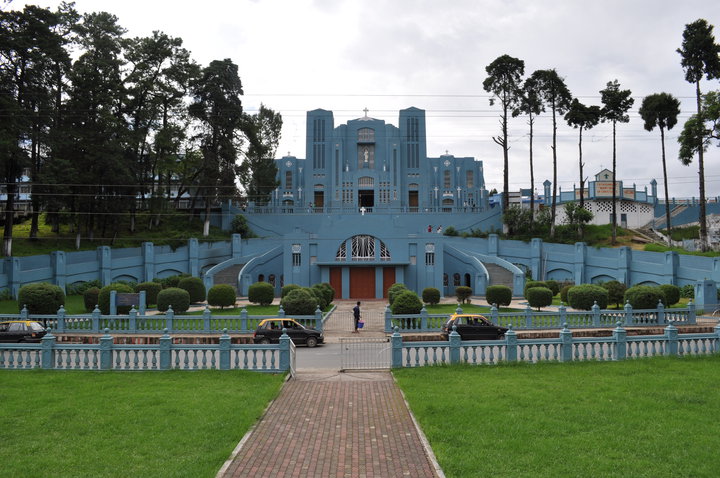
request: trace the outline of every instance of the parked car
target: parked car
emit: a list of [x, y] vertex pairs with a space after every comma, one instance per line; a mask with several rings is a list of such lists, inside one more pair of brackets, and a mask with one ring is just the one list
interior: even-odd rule
[[292, 319], [284, 318], [263, 319], [258, 325], [254, 334], [254, 343], [260, 344], [279, 343], [279, 339], [282, 334], [282, 329], [285, 328], [288, 335], [295, 344], [304, 344], [310, 347], [314, 347], [318, 344], [324, 342], [323, 333], [313, 328], [306, 327]]
[[456, 326], [457, 333], [460, 334], [462, 340], [495, 340], [503, 338], [508, 329], [495, 325], [482, 315], [474, 314], [452, 314], [443, 326], [442, 331], [443, 339], [448, 339], [453, 326]]
[[7, 321], [0, 322], [0, 342], [39, 342], [43, 336], [47, 333], [44, 327], [39, 323], [35, 321], [19, 320]]

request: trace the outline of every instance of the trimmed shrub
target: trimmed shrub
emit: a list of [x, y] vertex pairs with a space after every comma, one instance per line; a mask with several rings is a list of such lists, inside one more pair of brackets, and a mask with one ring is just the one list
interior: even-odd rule
[[469, 304], [469, 299], [472, 294], [472, 288], [465, 286], [459, 286], [455, 288], [455, 294], [457, 298], [459, 303], [466, 303], [467, 300]]
[[690, 284], [688, 284], [680, 288], [681, 292], [681, 297], [686, 298], [694, 298], [694, 285]]
[[178, 284], [181, 279], [187, 277], [191, 277], [191, 274], [186, 273], [179, 274], [170, 276], [163, 278], [155, 278], [152, 282], [157, 282], [161, 284], [162, 288], [164, 289], [172, 287], [178, 287]]
[[270, 283], [264, 282], [257, 282], [250, 285], [248, 291], [248, 300], [252, 303], [259, 304], [265, 306], [270, 305], [274, 299], [274, 287]]
[[588, 284], [582, 284], [572, 287], [568, 292], [568, 297], [569, 305], [573, 308], [583, 310], [591, 310], [595, 302], [597, 302], [598, 306], [602, 309], [606, 308], [608, 303], [608, 293], [606, 289], [598, 285]]
[[58, 286], [45, 282], [24, 285], [20, 288], [17, 299], [19, 310], [26, 306], [29, 313], [34, 314], [56, 314], [61, 305], [64, 305], [65, 299], [65, 295], [62, 289]]
[[526, 294], [529, 306], [539, 309], [548, 306], [552, 304], [553, 297], [553, 293], [551, 289], [544, 287], [532, 287], [527, 290]]
[[181, 279], [178, 283], [178, 287], [185, 290], [189, 293], [191, 302], [194, 303], [201, 302], [205, 301], [206, 297], [206, 289], [202, 279], [195, 277], [186, 277]]
[[659, 287], [637, 285], [627, 289], [624, 296], [625, 300], [635, 309], [657, 309], [658, 302], [666, 300], [662, 291]]
[[296, 284], [287, 284], [281, 288], [281, 298], [284, 298], [290, 291], [301, 288], [302, 287]]
[[135, 292], [146, 291], [146, 301], [147, 305], [151, 305], [157, 304], [157, 297], [158, 293], [162, 290], [162, 286], [158, 283], [154, 282], [145, 282], [138, 284], [135, 288]]
[[440, 299], [440, 291], [436, 288], [432, 287], [428, 287], [423, 290], [422, 295], [422, 301], [427, 304], [432, 304], [430, 305], [438, 304]]
[[185, 312], [189, 309], [191, 301], [190, 300], [190, 296], [187, 290], [176, 287], [169, 287], [171, 288], [164, 289], [158, 294], [157, 301], [157, 308], [159, 312], [164, 312], [168, 310], [169, 306], [172, 306], [174, 313], [181, 314]]
[[[88, 290], [92, 288], [98, 288], [102, 287], [101, 280], [94, 280], [88, 281], [66, 286], [67, 295], [82, 295]], [[92, 307], [94, 308], [95, 303]]]
[[316, 284], [307, 289], [317, 298], [318, 306], [322, 311], [326, 308], [328, 304], [327, 299], [327, 292], [320, 284]]
[[421, 312], [423, 305], [420, 299], [416, 293], [409, 290], [405, 290], [396, 296], [391, 307], [392, 314], [418, 314]]
[[[116, 282], [107, 285], [100, 290], [97, 303], [102, 314], [107, 315], [110, 313], [110, 292], [114, 290], [119, 293], [134, 293], [134, 289], [126, 283]], [[132, 306], [117, 306], [117, 314], [128, 314]]]
[[236, 303], [236, 293], [234, 288], [228, 284], [218, 284], [212, 286], [208, 292], [207, 297], [208, 306], [218, 306], [222, 308], [232, 306]]
[[553, 297], [559, 294], [560, 290], [560, 285], [558, 281], [552, 280], [546, 280], [545, 283], [547, 288], [551, 290], [553, 294]]
[[486, 300], [489, 305], [506, 306], [510, 305], [512, 298], [512, 290], [510, 287], [501, 285], [493, 285], [486, 288]]
[[549, 288], [546, 283], [547, 282], [541, 281], [528, 280], [525, 284], [523, 292], [523, 297], [527, 298], [527, 291], [529, 288], [536, 287], [544, 287]]
[[329, 304], [331, 304], [334, 300], [336, 291], [335, 290], [329, 283], [325, 282], [324, 283], [320, 283], [320, 285], [327, 289], [329, 293], [328, 298], [329, 296], [328, 303]]
[[403, 292], [408, 290], [404, 284], [400, 283], [396, 283], [389, 287], [387, 294], [388, 294], [388, 300], [390, 305], [392, 305], [396, 296]]
[[614, 304], [619, 307], [623, 304], [624, 296], [625, 292], [627, 288], [625, 284], [615, 280], [606, 282], [599, 284], [608, 291], [608, 304]]
[[307, 288], [300, 288], [292, 290], [281, 300], [280, 304], [287, 315], [313, 315], [318, 306], [318, 301], [316, 296]]
[[239, 234], [244, 238], [254, 237], [254, 235], [248, 224], [246, 217], [242, 215], [238, 214], [233, 219], [231, 223], [231, 232]]
[[334, 297], [334, 290], [327, 284], [321, 283], [313, 284], [312, 288], [322, 295], [323, 301], [325, 304], [325, 306], [320, 308], [324, 310], [332, 301]]
[[83, 293], [83, 299], [85, 310], [88, 312], [92, 312], [95, 308], [96, 304], [98, 306], [100, 289], [96, 287], [94, 287], [87, 290]]
[[562, 303], [567, 304], [568, 304], [568, 291], [575, 285], [566, 285], [560, 289], [560, 298]]
[[662, 301], [665, 306], [671, 306], [678, 303], [680, 299], [680, 288], [674, 285], [670, 284], [664, 284], [659, 286], [665, 296], [665, 300]]

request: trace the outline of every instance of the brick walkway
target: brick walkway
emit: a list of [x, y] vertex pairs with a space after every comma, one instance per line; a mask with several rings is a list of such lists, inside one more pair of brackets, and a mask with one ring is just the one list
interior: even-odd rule
[[300, 374], [285, 384], [280, 394], [229, 463], [217, 475], [222, 478], [257, 477], [401, 477], [406, 476], [418, 478], [443, 476], [435, 470], [434, 459], [429, 457], [400, 392], [389, 373], [382, 373], [330, 374]]

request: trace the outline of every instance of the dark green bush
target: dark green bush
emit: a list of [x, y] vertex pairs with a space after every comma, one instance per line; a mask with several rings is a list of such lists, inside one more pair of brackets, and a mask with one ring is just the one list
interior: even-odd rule
[[681, 287], [681, 297], [686, 298], [694, 298], [694, 285], [692, 284], [688, 284]]
[[322, 295], [324, 306], [320, 306], [323, 310], [331, 303], [334, 297], [334, 290], [327, 284], [321, 283], [317, 283], [319, 284], [314, 284], [311, 288], [315, 290], [317, 293]]
[[423, 305], [420, 299], [416, 293], [409, 290], [405, 290], [396, 296], [391, 307], [392, 314], [419, 314], [422, 309]]
[[83, 293], [83, 299], [85, 310], [88, 312], [92, 312], [95, 308], [95, 307], [99, 302], [99, 297], [100, 289], [96, 287], [88, 289]]
[[510, 305], [512, 298], [512, 290], [510, 287], [501, 285], [493, 285], [486, 288], [486, 300], [489, 305], [506, 306]]
[[284, 298], [290, 291], [301, 288], [302, 287], [296, 284], [287, 284], [281, 288], [281, 298]]
[[[119, 282], [115, 282], [103, 287], [100, 291], [98, 297], [98, 302], [99, 308], [102, 314], [107, 315], [110, 313], [110, 293], [113, 289], [119, 293], [134, 293], [134, 289], [128, 284]], [[131, 309], [131, 306], [117, 306], [117, 314], [128, 314]]]
[[568, 304], [568, 291], [575, 285], [566, 285], [561, 288], [560, 293], [560, 298], [562, 303], [564, 304]]
[[88, 290], [92, 288], [98, 288], [102, 287], [101, 280], [93, 280], [70, 285], [66, 287], [67, 295], [82, 295]]
[[145, 291], [146, 295], [146, 305], [153, 305], [157, 304], [157, 297], [158, 293], [162, 290], [162, 286], [156, 282], [145, 282], [138, 284], [135, 288], [135, 292]]
[[318, 306], [322, 311], [327, 307], [328, 303], [326, 297], [327, 299], [327, 292], [320, 284], [316, 284], [307, 289], [317, 298]]
[[472, 288], [465, 286], [459, 286], [455, 288], [455, 294], [459, 303], [466, 303], [472, 294]]
[[560, 285], [558, 281], [552, 280], [546, 280], [545, 283], [547, 288], [551, 290], [553, 294], [553, 297], [560, 293]]
[[598, 306], [602, 309], [606, 308], [608, 303], [608, 293], [606, 289], [600, 286], [591, 284], [582, 284], [572, 287], [568, 292], [568, 299], [569, 305], [573, 308], [583, 310], [591, 310], [595, 302], [597, 302]]
[[286, 315], [313, 315], [319, 304], [316, 296], [308, 289], [304, 288], [291, 290], [284, 298], [282, 298], [280, 303]]
[[625, 284], [615, 280], [610, 281], [599, 284], [608, 291], [608, 304], [614, 304], [617, 306], [621, 306], [624, 302], [624, 295], [627, 288]]
[[637, 285], [629, 288], [627, 290], [624, 297], [627, 302], [629, 302], [633, 309], [656, 309], [660, 301], [664, 302], [665, 298], [662, 290], [658, 287]]
[[242, 215], [238, 214], [233, 219], [231, 225], [231, 232], [239, 234], [244, 238], [249, 238], [254, 237], [254, 235], [248, 224], [246, 217]]
[[229, 306], [233, 306], [236, 302], [236, 293], [234, 288], [228, 284], [218, 284], [212, 286], [208, 292], [207, 297], [208, 306], [218, 306], [222, 308]]
[[530, 307], [534, 307], [540, 310], [540, 308], [548, 306], [552, 304], [553, 296], [552, 290], [548, 288], [544, 287], [530, 287], [526, 292], [528, 303]]
[[206, 289], [202, 279], [195, 277], [186, 277], [181, 279], [178, 283], [178, 287], [185, 290], [189, 292], [191, 303], [203, 302], [206, 298]]
[[178, 287], [179, 281], [183, 278], [187, 277], [191, 277], [191, 275], [187, 273], [180, 274], [174, 275], [163, 278], [156, 278], [152, 281], [160, 283], [163, 289], [173, 287]]
[[331, 285], [331, 284], [324, 282], [326, 283], [320, 283], [320, 285], [324, 287], [328, 292], [328, 302], [329, 304], [333, 302], [334, 300], [336, 291], [335, 290]]
[[158, 294], [157, 303], [157, 308], [159, 312], [166, 312], [171, 305], [175, 314], [181, 314], [185, 312], [189, 309], [191, 301], [190, 300], [190, 296], [187, 290], [176, 287], [169, 287], [171, 288], [164, 289]]
[[396, 283], [389, 287], [387, 294], [388, 294], [388, 300], [390, 305], [392, 305], [396, 296], [405, 291], [408, 290], [404, 284], [400, 283]]
[[547, 282], [541, 281], [528, 280], [525, 284], [523, 292], [523, 296], [527, 299], [527, 291], [529, 288], [536, 287], [544, 287], [549, 288], [546, 283]]
[[459, 232], [452, 226], [448, 226], [443, 232], [444, 235], [446, 236], [455, 237], [459, 235]]
[[427, 304], [432, 304], [430, 305], [438, 304], [440, 300], [440, 291], [436, 288], [432, 287], [428, 287], [423, 290], [422, 295], [422, 301]]
[[257, 282], [250, 285], [248, 291], [248, 300], [252, 303], [263, 305], [263, 306], [270, 305], [274, 299], [274, 287], [270, 283], [264, 282]]
[[674, 285], [670, 284], [664, 284], [659, 286], [663, 293], [666, 299], [662, 301], [665, 306], [671, 306], [678, 303], [680, 300], [680, 288]]
[[25, 305], [29, 313], [34, 314], [56, 314], [61, 305], [65, 304], [65, 295], [63, 291], [59, 286], [44, 282], [40, 283], [27, 284], [21, 287], [18, 294], [18, 306], [20, 311]]

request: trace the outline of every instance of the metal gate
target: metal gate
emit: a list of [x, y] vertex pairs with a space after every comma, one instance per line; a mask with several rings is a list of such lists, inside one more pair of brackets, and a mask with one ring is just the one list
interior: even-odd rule
[[341, 350], [341, 370], [370, 370], [389, 369], [391, 365], [391, 343], [388, 337], [350, 337], [350, 338], [340, 338]]

